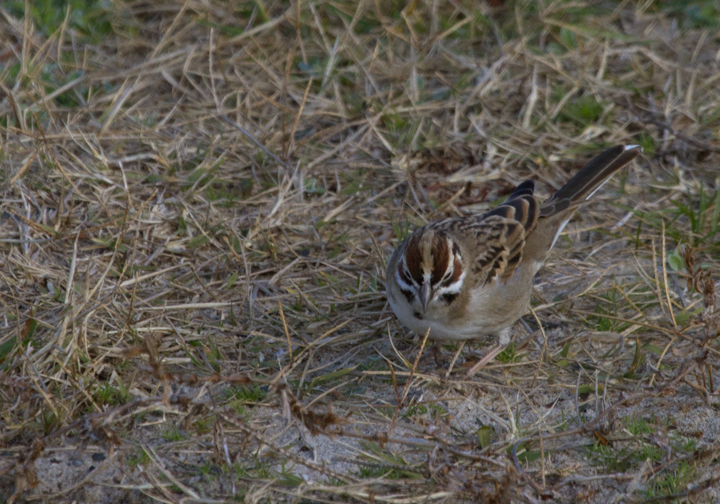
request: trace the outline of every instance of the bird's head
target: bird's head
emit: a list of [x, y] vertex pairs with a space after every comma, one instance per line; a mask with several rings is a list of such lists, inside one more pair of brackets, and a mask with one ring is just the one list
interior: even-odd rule
[[397, 283], [410, 304], [418, 306], [423, 314], [427, 311], [428, 307], [436, 303], [450, 304], [461, 292], [465, 274], [460, 248], [450, 237], [443, 233], [432, 229], [417, 231], [409, 240], [395, 274]]

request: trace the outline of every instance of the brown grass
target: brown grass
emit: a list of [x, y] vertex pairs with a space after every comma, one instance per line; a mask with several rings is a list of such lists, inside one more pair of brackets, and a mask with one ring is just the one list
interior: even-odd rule
[[[651, 2], [409, 2], [190, 2], [77, 3], [54, 23], [44, 20], [43, 2], [0, 7], [0, 413], [0, 498], [4, 502], [602, 502], [713, 502], [720, 498], [718, 394], [714, 376], [720, 364], [717, 313], [720, 116], [720, 41], [712, 24], [712, 2], [695, 4], [704, 17]], [[598, 194], [570, 225], [537, 281], [529, 334], [518, 324], [514, 346], [480, 367], [488, 342], [445, 347], [440, 368], [392, 316], [384, 295], [384, 262], [407, 229], [439, 217], [488, 210], [524, 178], [533, 177], [547, 195], [596, 152], [616, 143], [642, 143], [646, 153]]]

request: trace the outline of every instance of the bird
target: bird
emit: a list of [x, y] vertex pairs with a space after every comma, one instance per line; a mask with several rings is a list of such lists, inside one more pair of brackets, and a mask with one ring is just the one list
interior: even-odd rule
[[535, 195], [535, 182], [530, 179], [519, 184], [503, 203], [488, 213], [453, 217], [430, 223], [416, 230], [404, 239], [389, 258], [386, 271], [386, 290], [390, 306], [401, 323], [420, 336], [428, 336], [435, 340], [464, 341], [479, 338], [499, 338], [500, 345], [509, 343], [511, 326], [528, 311], [534, 277], [542, 267], [563, 229], [579, 207], [594, 195], [612, 175], [635, 159], [643, 151], [639, 145], [616, 145], [596, 156], [545, 202], [540, 203]]

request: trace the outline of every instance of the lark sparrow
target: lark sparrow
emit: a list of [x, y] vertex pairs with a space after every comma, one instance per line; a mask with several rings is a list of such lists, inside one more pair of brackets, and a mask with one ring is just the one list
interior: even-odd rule
[[415, 231], [400, 244], [389, 259], [386, 275], [387, 295], [392, 309], [400, 321], [417, 334], [424, 335], [428, 330], [431, 338], [446, 340], [463, 340], [498, 335], [501, 342], [507, 342], [509, 329], [527, 310], [534, 278], [563, 229], [580, 205], [591, 197], [614, 173], [629, 163], [642, 151], [642, 147], [619, 145], [606, 150], [592, 160], [551, 197], [541, 205], [534, 195], [534, 180], [522, 182], [501, 205], [486, 214], [450, 218], [429, 224]]

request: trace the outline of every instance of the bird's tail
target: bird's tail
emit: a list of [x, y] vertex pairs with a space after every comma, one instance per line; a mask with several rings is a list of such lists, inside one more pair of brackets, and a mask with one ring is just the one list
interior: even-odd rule
[[546, 217], [556, 214], [572, 207], [576, 207], [588, 199], [616, 172], [632, 161], [644, 149], [637, 145], [618, 145], [604, 151], [594, 158], [543, 204], [540, 210], [540, 215]]

